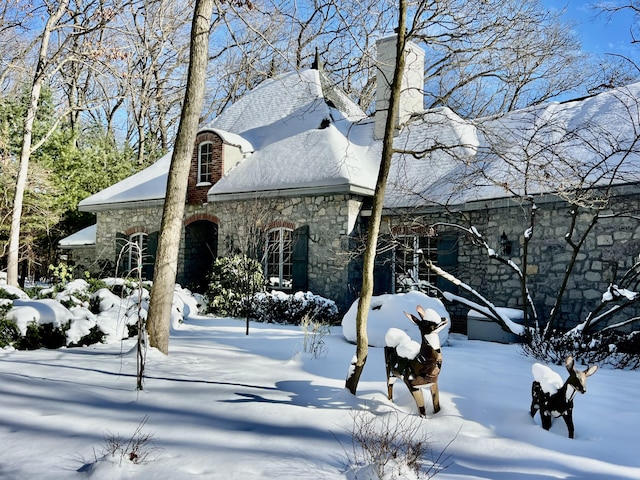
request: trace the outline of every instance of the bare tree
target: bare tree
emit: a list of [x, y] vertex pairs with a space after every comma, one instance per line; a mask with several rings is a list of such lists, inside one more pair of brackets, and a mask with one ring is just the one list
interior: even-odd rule
[[356, 317], [356, 333], [357, 337], [356, 354], [352, 362], [345, 386], [352, 394], [356, 394], [358, 384], [368, 356], [368, 345], [367, 320], [373, 292], [375, 258], [387, 182], [394, 150], [393, 145], [405, 64], [405, 58], [407, 7], [405, 0], [400, 0], [399, 4], [395, 67], [392, 79], [389, 86], [389, 102], [382, 145], [381, 161], [372, 204], [372, 212], [369, 223], [363, 262], [363, 278]]
[[160, 235], [157, 249], [154, 282], [152, 289], [148, 314], [148, 326], [150, 345], [157, 348], [164, 354], [168, 354], [169, 348], [170, 317], [177, 270], [178, 250], [184, 212], [184, 201], [187, 188], [188, 172], [203, 102], [209, 37], [214, 0], [196, 0], [191, 30], [191, 42], [189, 68], [187, 83], [179, 128], [172, 156], [164, 205]]
[[[167, 150], [169, 142], [168, 125], [176, 121], [179, 113], [176, 107], [180, 105], [183, 84], [186, 77], [186, 70], [189, 39], [186, 30], [188, 26], [189, 12], [193, 7], [192, 2], [181, 2], [173, 0], [145, 0], [131, 4], [122, 17], [121, 24], [121, 38], [129, 53], [126, 58], [125, 70], [127, 74], [120, 77], [120, 82], [125, 93], [131, 122], [128, 137], [135, 139], [138, 165], [144, 164], [148, 150], [158, 147], [162, 150]], [[150, 133], [153, 137], [147, 138]]]
[[[40, 8], [46, 20], [39, 35], [38, 51], [33, 66], [33, 77], [30, 85], [28, 108], [24, 118], [22, 141], [18, 173], [16, 181], [10, 233], [7, 272], [7, 283], [17, 286], [20, 243], [20, 228], [24, 196], [31, 154], [45, 142], [48, 137], [71, 109], [65, 109], [48, 133], [34, 143], [33, 128], [39, 105], [41, 91], [44, 85], [67, 64], [79, 61], [77, 47], [79, 38], [85, 38], [90, 34], [104, 27], [116, 13], [116, 9], [107, 8], [106, 0], [96, 0], [86, 3], [71, 4], [71, 0], [62, 0]], [[52, 38], [55, 34], [54, 49], [50, 49]]]

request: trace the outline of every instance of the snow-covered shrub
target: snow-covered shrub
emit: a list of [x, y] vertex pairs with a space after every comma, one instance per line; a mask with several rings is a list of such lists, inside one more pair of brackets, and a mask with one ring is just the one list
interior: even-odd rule
[[426, 460], [431, 456], [431, 449], [428, 435], [423, 428], [423, 422], [412, 416], [404, 416], [396, 411], [385, 414], [375, 414], [365, 411], [358, 411], [352, 415], [353, 423], [351, 434], [352, 443], [351, 448], [343, 448], [348, 454], [347, 462], [356, 478], [374, 478], [388, 480], [417, 480], [421, 478], [432, 478], [445, 467], [436, 461], [443, 458], [444, 451], [435, 461]]
[[26, 332], [14, 344], [15, 348], [22, 350], [33, 350], [41, 348], [56, 349], [66, 346], [66, 331], [70, 326], [70, 322], [60, 325], [56, 325], [52, 323], [38, 323], [35, 319], [27, 324]]
[[[29, 298], [25, 294], [15, 287], [12, 287], [8, 285], [4, 285], [0, 287], [0, 299], [7, 299], [12, 300], [20, 298]], [[21, 292], [24, 295], [20, 295]]]
[[262, 265], [256, 260], [243, 255], [235, 255], [228, 257], [220, 257], [215, 260], [210, 276], [207, 290], [208, 312], [223, 316], [240, 317], [251, 313], [251, 300], [256, 293], [264, 288], [264, 277]]
[[20, 338], [20, 332], [16, 324], [12, 321], [6, 318], [6, 314], [12, 307], [11, 303], [0, 303], [0, 348], [4, 348], [13, 345], [14, 342]]
[[583, 364], [592, 364], [609, 365], [615, 368], [640, 369], [640, 332], [623, 333], [609, 330], [591, 333], [587, 337], [583, 337], [582, 332], [577, 329], [559, 334], [554, 334], [548, 339], [543, 338], [542, 334], [537, 332], [530, 336], [522, 347], [524, 353], [541, 361], [561, 365], [567, 356], [572, 355]]
[[291, 295], [280, 291], [264, 292], [256, 294], [253, 300], [253, 310], [252, 314], [259, 322], [300, 325], [303, 319], [307, 317], [317, 322], [327, 324], [334, 324], [338, 317], [338, 310], [335, 302], [309, 292], [297, 292]]
[[301, 321], [301, 325], [304, 335], [303, 351], [310, 354], [314, 358], [321, 358], [325, 356], [327, 352], [327, 348], [324, 339], [326, 335], [330, 334], [330, 325], [326, 323], [317, 320], [306, 314]]

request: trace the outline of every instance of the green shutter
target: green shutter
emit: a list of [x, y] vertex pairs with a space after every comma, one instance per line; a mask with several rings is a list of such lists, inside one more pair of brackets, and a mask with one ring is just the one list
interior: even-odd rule
[[[450, 235], [438, 237], [437, 254], [437, 265], [446, 271], [455, 274], [458, 264], [458, 240], [456, 236]], [[458, 287], [439, 276], [436, 281], [436, 286], [441, 290], [456, 293], [458, 292]]]
[[117, 269], [116, 276], [123, 277], [127, 275], [128, 261], [128, 251], [127, 247], [128, 239], [124, 233], [119, 232], [116, 233], [115, 246], [116, 247], [114, 261]]
[[308, 258], [308, 249], [309, 227], [310, 226], [306, 225], [295, 230], [293, 240], [292, 263], [293, 289], [295, 291], [308, 291], [308, 276], [307, 272]]
[[143, 279], [147, 280], [151, 280], [153, 279], [157, 248], [158, 244], [159, 233], [158, 231], [150, 233], [152, 234], [147, 235], [147, 246], [144, 258], [143, 259], [143, 266], [142, 271]]

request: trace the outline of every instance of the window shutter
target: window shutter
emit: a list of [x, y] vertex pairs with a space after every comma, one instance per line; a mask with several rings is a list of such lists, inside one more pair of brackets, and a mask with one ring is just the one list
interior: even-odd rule
[[292, 258], [292, 265], [293, 287], [293, 291], [308, 291], [308, 276], [307, 272], [308, 260], [308, 249], [309, 227], [310, 226], [306, 225], [299, 228], [294, 231]]
[[127, 236], [120, 232], [116, 233], [115, 248], [116, 246], [114, 261], [117, 269], [115, 273], [118, 277], [123, 277], [127, 275], [128, 261], [128, 250], [127, 246], [128, 240]]
[[[456, 236], [449, 235], [449, 236], [438, 237], [437, 254], [437, 265], [446, 271], [455, 274], [456, 267], [458, 266], [458, 240]], [[436, 286], [441, 290], [456, 293], [458, 292], [458, 287], [438, 275], [436, 282]]]
[[157, 232], [153, 232], [147, 236], [147, 246], [145, 254], [143, 260], [143, 266], [142, 271], [143, 279], [148, 280], [152, 280], [153, 278], [155, 265], [157, 246], [158, 244], [159, 232], [155, 231]]

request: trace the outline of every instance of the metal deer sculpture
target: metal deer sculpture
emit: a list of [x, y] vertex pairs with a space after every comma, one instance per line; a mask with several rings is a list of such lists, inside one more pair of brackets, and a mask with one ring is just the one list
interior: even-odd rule
[[576, 392], [585, 393], [587, 378], [595, 373], [598, 367], [593, 365], [582, 371], [575, 369], [575, 363], [572, 356], [568, 356], [565, 361], [565, 365], [569, 373], [567, 380], [563, 383], [561, 377], [547, 366], [537, 363], [532, 366], [532, 371], [534, 378], [532, 386], [532, 400], [530, 411], [532, 419], [539, 409], [542, 425], [545, 430], [549, 430], [552, 423], [552, 418], [563, 417], [567, 427], [569, 438], [574, 438], [573, 409], [573, 399]]
[[414, 341], [402, 330], [395, 328], [389, 329], [385, 337], [386, 346], [384, 350], [387, 378], [388, 396], [389, 400], [393, 400], [393, 386], [397, 378], [401, 378], [410, 390], [418, 407], [421, 416], [425, 416], [425, 404], [421, 386], [430, 385], [434, 414], [440, 410], [438, 385], [438, 378], [442, 365], [442, 356], [438, 332], [449, 322], [432, 309], [425, 310], [419, 305], [416, 310], [420, 317], [404, 312], [407, 317], [420, 329], [422, 341], [421, 345]]

